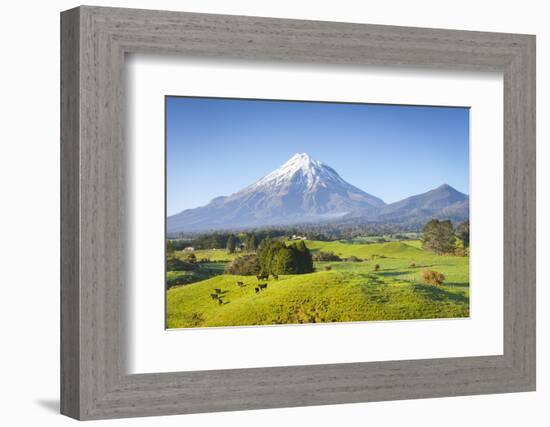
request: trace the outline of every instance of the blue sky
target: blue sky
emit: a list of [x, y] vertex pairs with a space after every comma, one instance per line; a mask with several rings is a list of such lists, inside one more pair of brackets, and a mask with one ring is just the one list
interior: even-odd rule
[[166, 97], [167, 215], [206, 204], [214, 197], [231, 194], [252, 183], [281, 165], [296, 153], [306, 152], [313, 158], [331, 166], [346, 180], [361, 189], [390, 203], [412, 195], [424, 192], [446, 183], [464, 193], [469, 194], [469, 110], [465, 108], [429, 107], [370, 104], [356, 104], [174, 97]]

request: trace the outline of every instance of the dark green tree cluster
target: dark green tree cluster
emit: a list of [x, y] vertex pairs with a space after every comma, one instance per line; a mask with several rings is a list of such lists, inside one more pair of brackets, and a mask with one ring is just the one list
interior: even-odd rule
[[311, 253], [303, 241], [296, 242], [288, 246], [283, 242], [279, 240], [269, 239], [264, 239], [261, 243], [258, 249], [258, 255], [261, 273], [268, 274], [300, 274], [313, 272], [313, 261]]

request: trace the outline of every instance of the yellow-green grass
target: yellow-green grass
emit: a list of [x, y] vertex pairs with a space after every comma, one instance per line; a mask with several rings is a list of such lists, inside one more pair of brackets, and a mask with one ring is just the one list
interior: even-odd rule
[[[278, 280], [269, 279], [267, 288], [259, 293], [254, 292], [259, 280], [252, 276], [219, 275], [188, 285], [175, 287], [167, 291], [167, 323], [169, 328], [285, 324], [331, 322], [468, 317], [469, 313], [469, 257], [439, 256], [402, 242], [395, 242], [376, 244], [349, 244], [338, 242], [307, 241], [306, 245], [313, 251], [331, 251], [343, 257], [355, 256], [369, 261], [361, 262], [315, 262], [316, 272], [309, 274], [280, 276]], [[421, 272], [427, 268], [442, 272], [447, 277], [443, 286], [433, 286], [422, 283]], [[221, 305], [210, 297], [216, 288], [221, 290]], [[379, 264], [380, 270], [374, 271], [374, 264]], [[237, 281], [243, 282], [246, 286], [238, 287]], [[330, 271], [324, 270], [327, 265], [331, 267]]]

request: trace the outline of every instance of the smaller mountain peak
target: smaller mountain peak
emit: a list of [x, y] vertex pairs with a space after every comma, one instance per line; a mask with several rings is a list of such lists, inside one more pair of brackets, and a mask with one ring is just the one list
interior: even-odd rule
[[455, 188], [448, 184], [444, 183], [435, 189], [436, 190], [443, 190], [447, 191], [458, 192]]
[[446, 194], [467, 196], [467, 195], [459, 191], [450, 185], [445, 183], [431, 191], [436, 192], [442, 192]]

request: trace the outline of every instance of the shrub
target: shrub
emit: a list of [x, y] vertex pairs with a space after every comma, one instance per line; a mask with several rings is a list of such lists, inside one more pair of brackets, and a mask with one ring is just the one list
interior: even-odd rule
[[332, 269], [332, 267], [330, 266], [326, 266], [324, 267], [325, 271], [331, 271]]
[[166, 261], [166, 270], [169, 271], [190, 271], [195, 269], [196, 268], [194, 264], [186, 261], [183, 261], [175, 257], [168, 257]]
[[175, 286], [184, 285], [191, 283], [194, 279], [191, 273], [188, 275], [167, 276], [166, 281], [166, 285], [168, 289]]
[[458, 247], [454, 250], [454, 254], [455, 256], [464, 257], [469, 255], [469, 252], [467, 248], [459, 247]]
[[195, 254], [191, 253], [187, 254], [186, 253], [185, 260], [186, 262], [191, 263], [195, 263], [197, 260]]
[[375, 264], [374, 269], [374, 271], [378, 271], [380, 270], [380, 266], [379, 264]]
[[342, 261], [342, 259], [337, 255], [332, 252], [323, 252], [322, 251], [315, 253], [312, 260], [317, 261]]
[[445, 279], [445, 277], [442, 273], [432, 270], [424, 270], [422, 273], [422, 277], [424, 281], [428, 284], [435, 285], [441, 285]]
[[254, 254], [241, 256], [236, 258], [225, 266], [224, 271], [226, 274], [239, 275], [257, 275], [260, 271], [260, 264], [258, 256]]

